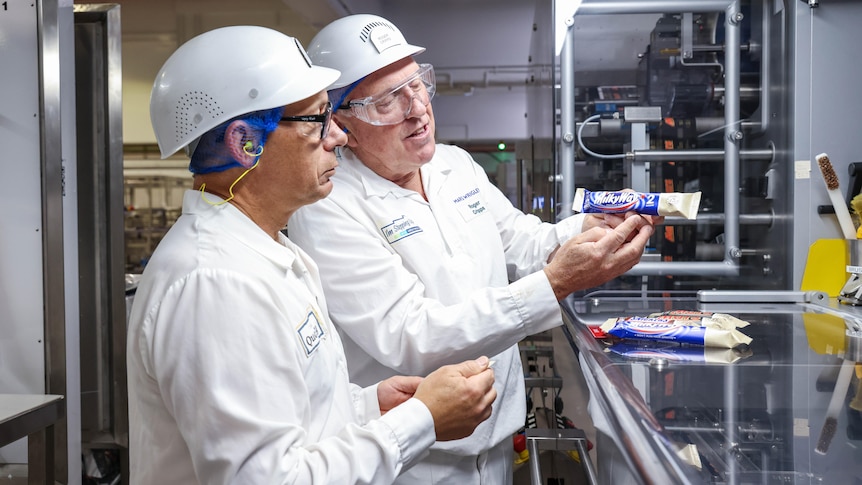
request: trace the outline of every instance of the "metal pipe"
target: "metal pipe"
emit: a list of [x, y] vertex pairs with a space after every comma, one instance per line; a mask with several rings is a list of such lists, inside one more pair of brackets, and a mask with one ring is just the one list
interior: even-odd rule
[[530, 456], [530, 467], [531, 483], [535, 485], [538, 484], [542, 484], [542, 479], [540, 467], [540, 462], [539, 449], [537, 441], [533, 439], [534, 440], [527, 440], [528, 449]]
[[762, 1], [762, 39], [760, 49], [760, 87], [760, 128], [758, 133], [763, 133], [770, 127], [771, 108], [770, 93], [767, 87], [771, 85], [771, 49], [769, 43], [769, 34], [772, 28], [771, 24], [772, 12], [772, 2]]
[[597, 475], [596, 471], [588, 454], [588, 447], [586, 443], [586, 439], [580, 439], [575, 442], [578, 450], [581, 464], [587, 477], [588, 483], [594, 484], [598, 483]]
[[658, 275], [706, 276], [737, 276], [739, 267], [727, 259], [723, 261], [707, 262], [689, 261], [691, 262], [640, 262], [625, 274], [635, 276]]
[[[723, 117], [695, 117], [695, 124], [697, 132], [699, 136], [706, 136], [714, 132], [723, 131], [724, 125], [725, 123]], [[747, 132], [761, 132], [761, 126], [760, 122], [754, 121], [741, 121], [738, 125]]]
[[738, 380], [739, 366], [728, 365], [724, 367], [724, 381], [723, 416], [724, 420], [723, 424], [726, 431], [724, 435], [724, 450], [729, 480], [727, 484], [734, 485], [738, 482], [738, 450], [739, 441], [738, 438], [738, 409], [738, 401], [739, 397]]
[[716, 427], [702, 426], [693, 425], [691, 426], [669, 426], [665, 425], [664, 429], [670, 431], [688, 433], [724, 433], [724, 428], [717, 424]]
[[[740, 86], [737, 91], [740, 95], [742, 99], [750, 100], [751, 99], [757, 99], [760, 95], [761, 91], [761, 87], [749, 86]], [[718, 84], [713, 86], [713, 91], [716, 98], [717, 98], [725, 94], [727, 90], [726, 86]]]
[[[692, 46], [692, 51], [695, 52], [707, 53], [712, 52], [724, 52], [724, 45], [708, 44], [698, 44]], [[752, 47], [750, 43], [748, 44], [741, 44], [739, 49], [743, 52], [747, 52], [751, 51]], [[436, 73], [436, 67], [435, 70]]]
[[726, 8], [725, 23], [725, 32], [727, 48], [725, 53], [726, 69], [725, 86], [726, 90], [725, 103], [725, 119], [727, 123], [725, 130], [725, 174], [724, 189], [725, 224], [724, 228], [726, 248], [725, 262], [737, 262], [739, 254], [739, 207], [740, 149], [743, 133], [735, 124], [740, 118], [739, 88], [740, 84], [740, 54], [741, 26], [742, 14], [739, 8], [740, 0], [735, 0]]
[[[686, 161], [707, 162], [724, 161], [727, 153], [723, 150], [707, 149], [700, 150], [637, 150], [628, 154], [627, 157], [637, 161], [652, 162], [667, 161]], [[739, 159], [761, 161], [772, 161], [774, 154], [773, 149], [753, 149], [751, 150], [741, 150], [739, 153]]]
[[647, 13], [702, 12], [716, 12], [724, 10], [728, 7], [730, 2], [726, 0], [655, 0], [647, 2], [640, 0], [613, 0], [595, 1], [585, 0], [577, 11], [577, 15], [625, 14]]
[[617, 106], [637, 106], [641, 103], [639, 99], [622, 99], [618, 100], [592, 100], [585, 102], [577, 102], [575, 107], [593, 107], [597, 104], [613, 104]]
[[[676, 217], [669, 217], [665, 219], [665, 225], [681, 226], [686, 225], [710, 224], [715, 225], [724, 223], [726, 219], [724, 214], [699, 214], [696, 220], [692, 220]], [[763, 214], [747, 214], [739, 216], [739, 223], [747, 225], [771, 225], [775, 220], [775, 215], [771, 213], [765, 213]]]
[[576, 183], [574, 173], [574, 164], [576, 152], [575, 143], [575, 92], [574, 39], [573, 18], [568, 18], [566, 22], [566, 37], [560, 57], [561, 73], [561, 87], [560, 91], [561, 115], [560, 121], [561, 125], [560, 172], [562, 179], [559, 197], [560, 209], [557, 213], [558, 220], [566, 217], [572, 213], [572, 202], [574, 198], [574, 190]]
[[[602, 136], [612, 136], [622, 132], [622, 120], [615, 120], [605, 118], [598, 122], [589, 122], [585, 128], [583, 134], [584, 137], [598, 137], [600, 132]], [[725, 123], [723, 117], [694, 117], [695, 125], [699, 136], [705, 136], [716, 132], [723, 131]], [[600, 101], [593, 101], [576, 103], [576, 108], [592, 108], [599, 104], [613, 104], [617, 106], [638, 106], [641, 101], [637, 99], [630, 99], [626, 100]], [[762, 131], [761, 126], [761, 122], [755, 121], [742, 121], [736, 124], [746, 132], [757, 133]], [[575, 127], [579, 128], [582, 122], [577, 122]], [[614, 130], [609, 129], [608, 126], [615, 126]], [[723, 161], [723, 154], [721, 158]]]

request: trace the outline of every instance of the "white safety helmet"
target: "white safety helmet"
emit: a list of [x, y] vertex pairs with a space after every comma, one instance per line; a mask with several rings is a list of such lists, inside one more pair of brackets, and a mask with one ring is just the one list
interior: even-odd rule
[[324, 27], [312, 40], [309, 46], [308, 53], [315, 65], [329, 67], [341, 71], [341, 76], [328, 88], [332, 90], [349, 85], [378, 70], [404, 58], [424, 52], [425, 48], [408, 44], [400, 30], [389, 21], [379, 16], [367, 14], [356, 14], [336, 20]]
[[182, 148], [192, 144], [208, 131], [233, 118], [251, 112], [276, 108], [300, 101], [328, 88], [339, 75], [339, 71], [323, 67], [313, 66], [306, 52], [298, 40], [274, 30], [256, 26], [229, 26], [209, 31], [193, 38], [182, 45], [169, 57], [156, 76], [150, 99], [150, 116], [162, 158], [166, 158]]

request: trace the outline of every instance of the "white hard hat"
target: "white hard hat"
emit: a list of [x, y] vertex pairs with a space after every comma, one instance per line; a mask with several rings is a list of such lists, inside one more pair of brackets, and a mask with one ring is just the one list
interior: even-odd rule
[[309, 45], [308, 53], [315, 65], [329, 67], [341, 71], [341, 75], [336, 82], [331, 85], [329, 89], [335, 89], [349, 85], [380, 69], [407, 57], [422, 53], [426, 48], [408, 44], [400, 30], [389, 21], [379, 16], [367, 14], [356, 14], [336, 20], [325, 27], [314, 37]]
[[150, 99], [150, 116], [162, 157], [167, 157], [196, 140], [208, 131], [233, 118], [251, 112], [276, 108], [300, 101], [326, 89], [340, 75], [337, 70], [314, 66], [298, 40], [274, 30], [255, 26], [231, 26], [213, 30], [197, 36], [183, 44], [169, 57], [156, 76]]

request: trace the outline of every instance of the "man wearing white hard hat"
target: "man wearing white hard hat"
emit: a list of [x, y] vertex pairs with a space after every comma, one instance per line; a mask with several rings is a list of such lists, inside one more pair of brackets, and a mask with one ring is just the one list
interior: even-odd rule
[[402, 484], [504, 484], [512, 482], [513, 436], [524, 424], [526, 411], [524, 382], [517, 342], [527, 336], [561, 325], [559, 301], [574, 291], [594, 287], [628, 271], [638, 262], [653, 228], [654, 220], [637, 216], [573, 216], [553, 226], [517, 210], [488, 179], [483, 169], [462, 149], [434, 143], [435, 123], [431, 101], [435, 92], [433, 68], [412, 59], [425, 50], [407, 42], [399, 29], [386, 19], [372, 15], [354, 15], [334, 21], [319, 32], [308, 47], [313, 63], [342, 71], [329, 93], [336, 122], [348, 133], [331, 197], [299, 210], [289, 222], [288, 235], [318, 262], [331, 317], [343, 336], [352, 380], [367, 384], [397, 373], [420, 374], [478, 352], [493, 354], [498, 400], [492, 415], [469, 438], [435, 445], [428, 457], [397, 479]]
[[163, 239], [145, 268], [132, 306], [128, 334], [130, 484], [388, 484], [420, 458], [435, 441], [463, 438], [490, 415], [496, 393], [487, 356], [442, 368], [426, 377], [393, 377], [363, 389], [350, 384], [339, 334], [330, 322], [315, 263], [281, 232], [294, 210], [327, 196], [337, 163], [333, 150], [347, 140], [342, 130], [330, 129], [331, 109], [325, 90], [339, 75], [337, 70], [312, 66], [302, 46], [293, 38], [263, 27], [239, 26], [213, 30], [185, 42], [165, 63], [154, 82], [150, 108], [154, 130], [163, 158], [185, 147], [196, 187], [185, 194], [182, 214]]

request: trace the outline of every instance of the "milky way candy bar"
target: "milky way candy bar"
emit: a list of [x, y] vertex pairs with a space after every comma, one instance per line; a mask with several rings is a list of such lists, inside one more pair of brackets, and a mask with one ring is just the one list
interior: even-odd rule
[[749, 344], [753, 340], [736, 329], [722, 329], [700, 326], [680, 325], [670, 321], [646, 317], [623, 317], [621, 318], [610, 318], [601, 325], [601, 329], [609, 335], [622, 339], [636, 339], [683, 343], [714, 347], [733, 348], [741, 344]]
[[642, 193], [630, 191], [589, 191], [582, 188], [577, 188], [573, 204], [573, 211], [584, 213], [622, 213], [632, 211], [641, 214], [660, 216], [678, 216], [693, 220], [697, 216], [702, 192], [686, 193]]

